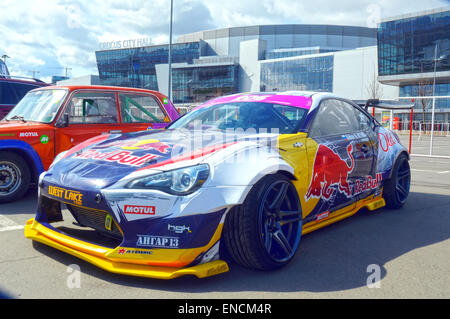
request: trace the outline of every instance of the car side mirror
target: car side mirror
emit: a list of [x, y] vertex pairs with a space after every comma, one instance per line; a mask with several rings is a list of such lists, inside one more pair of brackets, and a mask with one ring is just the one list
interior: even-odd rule
[[57, 126], [61, 128], [68, 127], [69, 125], [69, 114], [65, 113], [67, 114], [63, 114], [63, 115]]

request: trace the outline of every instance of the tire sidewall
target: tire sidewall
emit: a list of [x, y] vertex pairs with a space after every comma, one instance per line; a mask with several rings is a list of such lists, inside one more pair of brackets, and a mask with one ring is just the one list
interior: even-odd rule
[[2, 152], [0, 155], [0, 161], [9, 162], [13, 164], [19, 169], [20, 173], [20, 184], [16, 190], [12, 193], [4, 196], [0, 194], [0, 203], [5, 203], [9, 202], [14, 201], [22, 197], [28, 190], [31, 178], [30, 168], [28, 166], [26, 161], [19, 155], [15, 153], [11, 152]]
[[[387, 207], [397, 209], [402, 207], [406, 203], [408, 195], [403, 202], [399, 199], [396, 188], [398, 180], [398, 172], [403, 161], [408, 161], [406, 154], [401, 154], [396, 160], [392, 173], [391, 179], [389, 179], [385, 185], [385, 190], [386, 194], [385, 196]], [[409, 196], [410, 188], [411, 176], [409, 176], [409, 181], [408, 194]], [[409, 162], [408, 165], [409, 168]]]
[[[258, 259], [262, 261], [266, 265], [267, 269], [275, 269], [283, 266], [290, 262], [294, 257], [297, 251], [301, 237], [302, 227], [303, 223], [301, 222], [298, 231], [300, 237], [294, 250], [293, 255], [287, 260], [280, 262], [273, 259], [272, 258], [267, 251], [264, 244], [264, 240], [261, 234], [261, 227], [264, 222], [260, 213], [260, 207], [266, 191], [273, 183], [283, 180], [289, 183], [293, 186], [290, 179], [283, 175], [275, 174], [277, 175], [268, 175], [261, 179], [261, 181], [256, 184], [252, 190], [254, 194], [250, 191], [249, 195], [244, 203], [244, 213], [251, 214], [251, 219], [257, 221], [253, 225], [251, 234], [253, 238], [250, 239], [253, 244], [253, 249], [256, 254]], [[301, 202], [298, 196], [297, 192], [295, 192], [299, 207], [301, 207]]]

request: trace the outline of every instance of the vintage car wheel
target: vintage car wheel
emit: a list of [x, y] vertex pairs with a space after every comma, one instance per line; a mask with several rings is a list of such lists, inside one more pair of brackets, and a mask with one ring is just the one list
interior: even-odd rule
[[386, 203], [386, 207], [396, 209], [401, 208], [405, 203], [408, 197], [410, 189], [410, 183], [411, 179], [410, 168], [407, 156], [405, 154], [401, 154], [396, 161], [393, 170], [391, 179], [387, 180], [384, 186], [384, 196]]
[[269, 270], [281, 267], [291, 261], [295, 254], [300, 241], [302, 229], [302, 213], [301, 206], [296, 189], [287, 177], [279, 174], [266, 176], [253, 187], [242, 205], [234, 208], [230, 211], [225, 221], [223, 237], [227, 253], [236, 262], [244, 267], [262, 270]]
[[19, 199], [25, 194], [28, 189], [30, 181], [30, 170], [25, 160], [24, 160], [18, 155], [12, 152], [4, 152], [0, 154], [0, 203], [10, 202]]

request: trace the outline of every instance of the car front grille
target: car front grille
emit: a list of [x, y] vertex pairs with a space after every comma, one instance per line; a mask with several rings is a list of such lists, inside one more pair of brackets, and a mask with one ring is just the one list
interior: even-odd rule
[[111, 230], [106, 229], [105, 225], [107, 213], [97, 210], [85, 208], [80, 207], [66, 204], [66, 206], [73, 216], [81, 226], [88, 227], [92, 228], [106, 236], [115, 238], [116, 239], [121, 239], [123, 238], [122, 234], [114, 220], [111, 226]]

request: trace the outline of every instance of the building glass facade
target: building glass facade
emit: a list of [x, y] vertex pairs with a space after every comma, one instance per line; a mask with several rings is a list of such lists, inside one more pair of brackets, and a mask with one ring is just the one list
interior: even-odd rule
[[[433, 82], [436, 81], [434, 96], [450, 96], [450, 11], [447, 7], [396, 18], [380, 23], [377, 35], [378, 41], [378, 66], [381, 82], [399, 86], [399, 97], [431, 97], [428, 99], [416, 98], [415, 109], [424, 110], [427, 114], [424, 120], [421, 113], [417, 116], [422, 120], [427, 121], [431, 119], [431, 112], [433, 97]], [[450, 110], [450, 98], [435, 98], [435, 110], [444, 114]], [[437, 118], [444, 115], [440, 114]]]
[[[106, 85], [144, 88], [147, 89], [158, 90], [158, 83], [156, 73], [155, 64], [168, 64], [168, 54], [169, 50], [168, 45], [153, 46], [125, 49], [110, 50], [104, 51], [97, 51], [96, 56], [100, 80]], [[172, 63], [193, 63], [193, 59], [198, 59], [200, 55], [200, 46], [199, 42], [192, 42], [188, 43], [178, 43], [172, 45]]]
[[261, 82], [260, 80], [261, 91], [274, 91], [297, 90], [307, 90], [333, 92], [333, 65], [334, 55], [328, 55], [308, 58], [292, 59], [286, 59], [279, 61], [261, 62]]
[[174, 103], [198, 103], [223, 95], [237, 93], [238, 91], [238, 76], [239, 66], [236, 64], [230, 64], [228, 65], [210, 65], [204, 66], [198, 65], [190, 67], [174, 68], [172, 72], [173, 78], [172, 77], [173, 94], [172, 99]]
[[[433, 83], [423, 83], [419, 85], [411, 85], [401, 86], [399, 93], [400, 97], [409, 97], [428, 96], [433, 97]], [[435, 84], [435, 96], [450, 96], [450, 83], [444, 83], [440, 84]], [[450, 98], [437, 98], [435, 104], [435, 109], [441, 109], [450, 108]], [[431, 109], [432, 98], [426, 100], [427, 102], [427, 107]], [[415, 106], [417, 108], [422, 108], [420, 101], [416, 101]]]
[[384, 22], [380, 23], [377, 36], [378, 40], [379, 76], [415, 73], [434, 72], [434, 66], [435, 48], [437, 48], [437, 57], [443, 57], [436, 65], [436, 71], [450, 71], [450, 11], [444, 11], [436, 13], [424, 15]]

